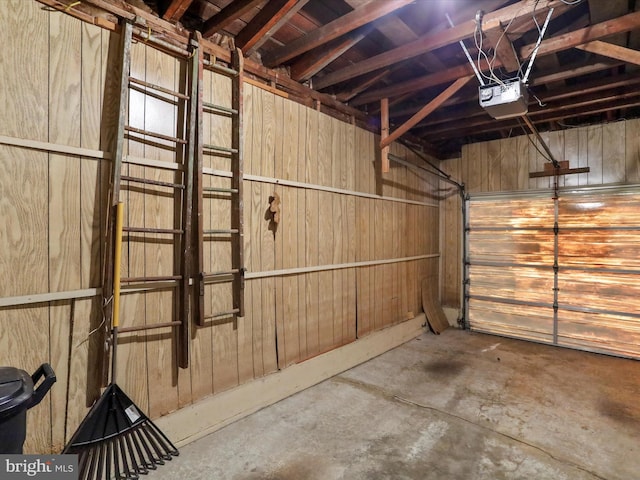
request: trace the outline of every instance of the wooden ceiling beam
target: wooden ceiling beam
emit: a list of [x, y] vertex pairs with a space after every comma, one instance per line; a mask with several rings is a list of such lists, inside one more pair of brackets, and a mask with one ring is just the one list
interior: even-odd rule
[[169, 4], [163, 14], [162, 18], [169, 21], [176, 21], [180, 20], [186, 11], [193, 2], [193, 0], [171, 0]]
[[[624, 31], [640, 28], [640, 12], [635, 12], [613, 20], [604, 22], [572, 32], [543, 40], [538, 51], [538, 56], [546, 55], [573, 48], [581, 44]], [[445, 71], [416, 78], [377, 90], [368, 92], [356, 98], [351, 104], [356, 106], [377, 101], [381, 98], [392, 97], [449, 82], [474, 72], [469, 64], [463, 64]], [[520, 58], [526, 58], [535, 47], [535, 43], [520, 48]], [[499, 59], [496, 59], [494, 69], [502, 65]]]
[[247, 55], [251, 54], [284, 25], [309, 1], [307, 0], [270, 0], [260, 11], [235, 37], [235, 44], [239, 48]]
[[433, 112], [468, 82], [474, 76], [472, 75], [457, 80], [435, 98], [426, 105], [407, 121], [396, 129], [380, 142], [380, 147], [383, 148], [388, 146], [397, 139], [416, 125], [427, 116]]
[[502, 24], [500, 24], [496, 27], [491, 29], [483, 30], [490, 47], [494, 49], [496, 57], [500, 60], [504, 69], [508, 72], [517, 72], [520, 68], [520, 63], [513, 45], [511, 41], [508, 37]]
[[[624, 75], [603, 78], [581, 83], [579, 88], [572, 86], [565, 86], [561, 81], [587, 74], [610, 69], [621, 64], [617, 63], [599, 63], [583, 66], [538, 77], [529, 85], [533, 87], [553, 83], [558, 85], [555, 89], [538, 94], [547, 102], [609, 88], [632, 85], [640, 83], [640, 76]], [[443, 105], [447, 107], [469, 103], [478, 106], [477, 97], [470, 103], [469, 96], [464, 96], [453, 97]], [[417, 111], [418, 107], [413, 106], [393, 111], [392, 119], [410, 116]], [[468, 112], [460, 112], [453, 114], [447, 113], [441, 121], [443, 122], [453, 115], [452, 119], [462, 119], [474, 114]], [[533, 105], [537, 102], [531, 97], [529, 104]], [[440, 123], [432, 121], [435, 116], [431, 116], [428, 123]], [[374, 114], [374, 109], [369, 112]]]
[[352, 11], [325, 25], [282, 47], [269, 55], [265, 55], [263, 60], [266, 65], [271, 67], [276, 66], [339, 37], [409, 4], [415, 0], [372, 0], [371, 2], [358, 9]]
[[[560, 105], [552, 108], [534, 107], [528, 113], [529, 118], [536, 123], [540, 123], [568, 118], [578, 115], [587, 115], [593, 113], [599, 113], [609, 110], [620, 108], [620, 105], [634, 105], [640, 101], [640, 91], [633, 91], [622, 94], [618, 88], [610, 91], [605, 95], [601, 93], [588, 95], [570, 104]], [[469, 129], [474, 133], [484, 133], [502, 128], [502, 122], [494, 119], [483, 111], [484, 115], [471, 120], [459, 121], [454, 121], [435, 128], [431, 125], [419, 126], [420, 130], [427, 136], [441, 136], [437, 139], [445, 138], [442, 136], [454, 137], [463, 129]]]
[[202, 33], [203, 37], [207, 38], [222, 30], [234, 21], [265, 0], [234, 0], [212, 17], [205, 21], [199, 29]]
[[593, 41], [582, 45], [578, 45], [576, 48], [593, 53], [636, 65], [640, 65], [640, 51], [601, 41]]
[[359, 94], [366, 90], [372, 85], [378, 82], [388, 75], [393, 70], [387, 69], [376, 73], [363, 80], [357, 85], [349, 90], [336, 95], [337, 100], [343, 102], [347, 102]]
[[[469, 20], [454, 27], [435, 34], [427, 34], [414, 41], [400, 47], [395, 48], [352, 65], [328, 74], [316, 82], [316, 88], [322, 89], [344, 81], [415, 57], [422, 54], [459, 41], [471, 36], [475, 30], [475, 20]], [[542, 0], [538, 2], [522, 1], [488, 14], [484, 18], [484, 24], [487, 29], [496, 28], [501, 22], [505, 23], [524, 16], [531, 15], [536, 8], [543, 9], [562, 5], [561, 0]]]
[[[531, 98], [530, 104], [533, 110], [538, 111], [544, 111], [545, 109], [556, 108], [553, 104], [569, 98], [575, 99], [579, 102], [581, 97], [598, 92], [604, 92], [599, 95], [610, 96], [609, 92], [614, 91], [620, 93], [620, 88], [631, 87], [637, 88], [636, 86], [640, 84], [640, 76], [629, 74], [616, 77], [608, 77], [591, 81], [580, 84], [579, 88], [572, 86], [559, 88], [541, 95], [542, 99], [548, 107], [539, 107], [535, 100]], [[437, 124], [459, 121], [468, 121], [472, 118], [485, 115], [485, 111], [480, 108], [477, 101], [472, 101], [467, 103], [463, 108], [459, 108], [454, 112], [443, 109], [442, 113], [435, 114], [425, 122], [420, 122], [419, 127], [433, 126]]]
[[[603, 38], [608, 36], [640, 29], [640, 11], [638, 11], [577, 30], [564, 34], [555, 36], [543, 41], [538, 50], [537, 55], [546, 55], [576, 47], [585, 43]], [[531, 44], [521, 48], [520, 53], [521, 58], [527, 58], [535, 48], [535, 44]]]
[[304, 56], [291, 66], [290, 74], [294, 80], [302, 82], [307, 80], [316, 74], [321, 70], [359, 42], [366, 36], [370, 29], [366, 29], [366, 31], [358, 32], [353, 32], [339, 39], [319, 50], [308, 54]]

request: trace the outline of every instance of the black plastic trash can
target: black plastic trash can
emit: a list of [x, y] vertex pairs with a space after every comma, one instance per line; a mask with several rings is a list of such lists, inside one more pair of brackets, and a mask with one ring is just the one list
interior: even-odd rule
[[[26, 436], [26, 416], [27, 410], [37, 405], [42, 400], [56, 380], [55, 374], [50, 365], [45, 363], [31, 376], [26, 371], [11, 367], [0, 367], [0, 454], [23, 454], [23, 446]], [[42, 378], [42, 382], [35, 389], [35, 387]]]

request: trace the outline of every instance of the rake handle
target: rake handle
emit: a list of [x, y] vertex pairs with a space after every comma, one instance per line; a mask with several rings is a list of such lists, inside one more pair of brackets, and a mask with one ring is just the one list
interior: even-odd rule
[[113, 296], [113, 309], [112, 324], [113, 328], [118, 328], [119, 324], [120, 302], [121, 272], [122, 237], [123, 225], [123, 202], [118, 202], [116, 209], [116, 220], [115, 243], [114, 265]]

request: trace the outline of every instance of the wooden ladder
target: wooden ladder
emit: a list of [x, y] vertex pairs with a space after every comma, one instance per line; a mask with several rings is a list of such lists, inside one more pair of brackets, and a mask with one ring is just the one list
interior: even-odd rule
[[[244, 62], [241, 50], [234, 51], [232, 68], [218, 64], [215, 57], [205, 60], [202, 50], [198, 50], [198, 121], [195, 192], [197, 216], [197, 284], [198, 306], [195, 311], [196, 323], [201, 326], [208, 320], [219, 321], [226, 318], [244, 317], [244, 276], [245, 270], [243, 260], [243, 200], [242, 107], [243, 64]], [[232, 83], [232, 92], [231, 107], [224, 106], [203, 101], [204, 68], [219, 74], [229, 77]], [[226, 196], [231, 202], [231, 225], [216, 225], [215, 228], [205, 229], [203, 214], [205, 196]], [[205, 243], [227, 239], [231, 242], [231, 268], [223, 271], [207, 272], [204, 263], [204, 253]], [[231, 132], [230, 147], [204, 143], [203, 119], [206, 115], [231, 117]], [[221, 311], [205, 311], [205, 288], [208, 283], [232, 283], [233, 297], [232, 309]], [[228, 158], [230, 162], [228, 169], [220, 170], [203, 167], [203, 158], [205, 154], [217, 157]], [[205, 186], [205, 179], [207, 177], [229, 178], [229, 186]], [[196, 38], [201, 40], [198, 32]]]
[[[192, 101], [197, 96], [198, 60], [201, 56], [198, 42], [191, 42], [192, 53], [186, 71], [185, 92], [179, 92], [130, 76], [133, 29], [131, 23], [125, 22], [122, 29], [122, 54], [119, 116], [113, 158], [107, 229], [107, 254], [105, 264], [103, 292], [106, 297], [113, 291], [113, 253], [115, 208], [120, 199], [121, 190], [134, 190], [144, 196], [158, 194], [153, 189], [161, 189], [165, 195], [172, 191], [175, 201], [174, 215], [180, 219], [174, 222], [173, 228], [159, 228], [124, 224], [123, 236], [140, 235], [172, 243], [174, 247], [174, 270], [171, 275], [155, 276], [130, 276], [121, 278], [122, 290], [154, 291], [172, 289], [176, 297], [177, 310], [173, 313], [173, 321], [118, 328], [120, 333], [157, 329], [170, 327], [177, 328], [178, 348], [176, 348], [180, 368], [187, 368], [189, 360], [189, 344], [190, 292], [192, 256], [192, 217], [194, 168], [197, 102]], [[176, 136], [167, 135], [129, 125], [129, 113], [130, 91], [134, 90], [157, 100], [178, 105]], [[125, 139], [133, 140], [143, 144], [162, 143], [163, 147], [175, 152], [176, 162], [171, 162], [131, 156], [125, 153]], [[144, 167], [144, 174], [140, 176], [122, 175], [123, 165]], [[173, 181], [153, 179], [159, 171], [173, 173]], [[111, 325], [112, 308], [105, 308], [106, 324]], [[147, 45], [154, 46], [150, 40]], [[105, 306], [110, 302], [106, 299]]]

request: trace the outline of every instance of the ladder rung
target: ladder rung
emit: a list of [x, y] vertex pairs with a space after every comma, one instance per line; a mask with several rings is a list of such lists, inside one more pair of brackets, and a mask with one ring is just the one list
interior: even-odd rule
[[221, 151], [219, 152], [232, 153], [236, 153], [239, 151], [236, 149], [227, 147], [217, 146], [218, 145], [203, 144], [203, 149]]
[[144, 233], [167, 234], [182, 234], [185, 232], [180, 229], [168, 229], [156, 228], [134, 227], [123, 227], [123, 232], [138, 233]]
[[213, 319], [218, 318], [231, 316], [236, 314], [239, 313], [239, 309], [233, 309], [233, 310], [222, 312], [217, 312], [207, 316], [205, 318], [209, 319]]
[[219, 177], [228, 178], [233, 178], [233, 173], [228, 171], [219, 170], [211, 169], [206, 167], [202, 169], [202, 173], [208, 175]]
[[227, 188], [213, 187], [203, 187], [202, 190], [206, 192], [227, 193], [238, 193], [238, 189]]
[[236, 109], [231, 108], [222, 106], [207, 102], [203, 102], [203, 107], [209, 109], [214, 110], [217, 112], [225, 113], [234, 115], [238, 113], [238, 110]]
[[128, 327], [123, 327], [118, 329], [118, 333], [124, 333], [157, 329], [182, 325], [182, 322], [178, 321], [169, 322], [147, 325], [136, 326]]
[[161, 134], [141, 129], [136, 128], [129, 126], [124, 126], [126, 131], [161, 139], [173, 142], [180, 144], [186, 144], [187, 141], [179, 138]]
[[177, 276], [161, 276], [139, 277], [129, 277], [121, 278], [121, 283], [141, 283], [164, 282], [174, 280], [179, 280], [183, 277], [179, 275]]
[[238, 75], [238, 71], [212, 62], [204, 59], [203, 64], [215, 71], [226, 74], [227, 75], [233, 76], [237, 76]]
[[213, 229], [211, 230], [205, 230], [204, 229], [203, 234], [211, 235], [222, 234], [238, 234], [240, 230], [236, 229]]
[[189, 100], [189, 96], [169, 89], [158, 85], [143, 81], [139, 79], [133, 77], [129, 77], [129, 82], [143, 86], [164, 93], [186, 100]]
[[167, 170], [180, 171], [184, 171], [184, 166], [173, 162], [154, 160], [149, 159], [130, 156], [129, 155], [124, 157], [123, 162], [124, 163], [143, 166]]
[[231, 269], [233, 270], [216, 272], [206, 273], [202, 273], [201, 275], [202, 279], [210, 279], [222, 277], [226, 277], [240, 273], [240, 269]]
[[162, 186], [179, 189], [184, 189], [184, 185], [180, 184], [159, 181], [153, 180], [137, 177], [125, 176], [121, 176], [121, 180], [126, 181], [138, 183]]

